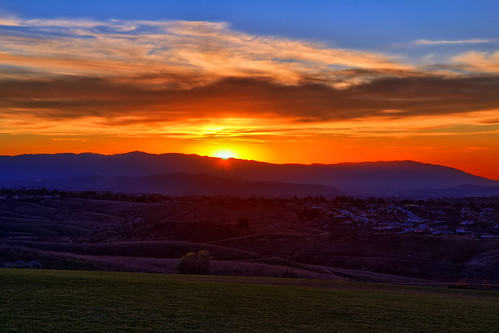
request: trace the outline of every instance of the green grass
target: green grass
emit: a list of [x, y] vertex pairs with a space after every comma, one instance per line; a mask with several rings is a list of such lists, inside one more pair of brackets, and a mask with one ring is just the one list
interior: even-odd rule
[[0, 332], [7, 332], [117, 332], [336, 332], [369, 331], [394, 332], [499, 332], [499, 292], [407, 287], [358, 283], [292, 279], [228, 277], [98, 272], [0, 269]]

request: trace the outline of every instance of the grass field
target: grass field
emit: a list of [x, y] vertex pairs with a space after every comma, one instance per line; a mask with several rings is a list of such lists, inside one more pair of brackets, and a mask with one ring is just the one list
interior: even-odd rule
[[0, 269], [0, 332], [128, 332], [353, 332], [357, 331], [400, 332], [499, 332], [499, 293], [491, 291], [480, 291], [411, 287], [331, 281], [250, 277], [197, 276], [152, 274], [8, 269]]

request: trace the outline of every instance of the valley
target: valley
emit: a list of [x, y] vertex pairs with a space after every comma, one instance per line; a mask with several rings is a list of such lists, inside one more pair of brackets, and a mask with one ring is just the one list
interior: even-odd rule
[[172, 197], [160, 195], [113, 193], [109, 192], [11, 191], [4, 190], [0, 200], [0, 265], [7, 267], [25, 266], [31, 263], [39, 268], [101, 270], [175, 273], [175, 262], [188, 251], [208, 250], [213, 256], [212, 275], [254, 275], [299, 277], [411, 284], [449, 284], [465, 281], [494, 285], [499, 283], [498, 219], [499, 211], [499, 198], [473, 198], [433, 200], [357, 199], [344, 196], [328, 199], [322, 197], [286, 198], [247, 198], [194, 196]]

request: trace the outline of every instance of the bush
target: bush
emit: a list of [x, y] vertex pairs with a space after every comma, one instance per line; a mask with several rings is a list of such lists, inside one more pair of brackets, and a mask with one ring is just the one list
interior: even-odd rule
[[182, 274], [210, 274], [210, 262], [213, 258], [209, 251], [204, 250], [197, 252], [190, 252], [188, 253], [178, 260], [175, 267], [178, 272]]

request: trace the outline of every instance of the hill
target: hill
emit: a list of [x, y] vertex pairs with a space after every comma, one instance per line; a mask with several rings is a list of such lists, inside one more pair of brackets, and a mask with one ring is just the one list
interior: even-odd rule
[[203, 174], [197, 174], [191, 175], [177, 172], [175, 173], [137, 177], [128, 176], [114, 177], [93, 176], [89, 177], [77, 177], [57, 179], [12, 181], [5, 180], [0, 182], [4, 187], [13, 188], [41, 188], [76, 191], [108, 191], [130, 193], [155, 193], [167, 195], [195, 195], [199, 196], [210, 195], [248, 197], [262, 196], [268, 197], [316, 196], [333, 197], [344, 193], [331, 187], [311, 184], [297, 184], [278, 182], [266, 182], [246, 181], [242, 179], [231, 179]]
[[[0, 156], [0, 187], [8, 181], [46, 180], [100, 176], [109, 178], [126, 177], [144, 177], [152, 175], [179, 173], [194, 175], [203, 174], [235, 180], [244, 180], [250, 182], [279, 182], [301, 184], [313, 184], [332, 187], [348, 194], [385, 195], [396, 195], [403, 191], [443, 189], [466, 185], [491, 186], [499, 186], [499, 182], [469, 174], [457, 169], [411, 161], [388, 161], [353, 163], [303, 165], [299, 164], [276, 164], [234, 159], [223, 160], [218, 158], [179, 154], [165, 154], [157, 155], [138, 152], [116, 155], [78, 154]], [[133, 180], [136, 183], [144, 180]]]
[[[128, 195], [90, 192], [86, 193], [60, 193], [56, 195], [27, 195], [23, 198], [0, 198], [0, 267], [18, 267], [35, 260], [43, 268], [114, 270], [149, 272], [175, 272], [174, 262], [189, 251], [209, 250], [215, 258], [214, 273], [225, 275], [265, 275], [282, 276], [287, 269], [293, 270], [296, 276], [328, 279], [341, 277], [361, 281], [380, 281], [388, 283], [414, 283], [427, 282], [452, 283], [470, 278], [496, 285], [499, 281], [499, 254], [497, 244], [498, 236], [499, 198], [446, 200], [429, 200], [416, 206], [388, 200], [365, 200], [341, 197], [327, 201], [323, 198], [295, 198], [171, 197], [156, 195]], [[424, 217], [424, 222], [413, 220]], [[366, 208], [369, 201], [369, 211], [360, 208]]]
[[452, 188], [438, 189], [415, 190], [403, 191], [399, 192], [401, 196], [424, 198], [433, 197], [463, 197], [467, 196], [480, 197], [486, 197], [499, 196], [499, 186], [492, 186], [470, 185], [459, 185], [461, 186], [450, 187]]

